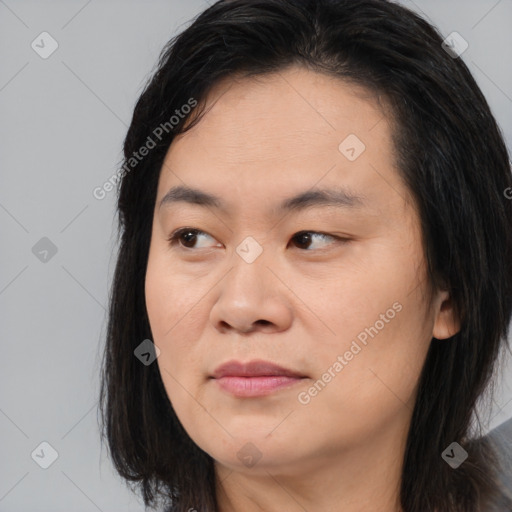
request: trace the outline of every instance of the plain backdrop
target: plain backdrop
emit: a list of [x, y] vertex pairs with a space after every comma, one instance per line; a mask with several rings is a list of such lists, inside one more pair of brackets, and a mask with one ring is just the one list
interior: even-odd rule
[[[0, 161], [1, 169], [0, 208], [1, 244], [0, 277], [1, 339], [0, 378], [0, 512], [143, 511], [142, 501], [130, 492], [113, 470], [105, 449], [100, 447], [97, 418], [98, 375], [105, 332], [107, 295], [116, 257], [114, 191], [101, 200], [95, 199], [92, 192], [116, 172], [121, 156], [121, 146], [137, 98], [164, 44], [208, 5], [205, 0], [127, 1], [28, 1], [0, 0]], [[425, 15], [446, 36], [456, 31], [470, 44], [462, 56], [485, 94], [511, 148], [512, 134], [512, 6], [511, 0], [403, 1], [405, 5]], [[511, 366], [501, 369], [504, 380], [489, 414], [488, 430], [512, 417]]]

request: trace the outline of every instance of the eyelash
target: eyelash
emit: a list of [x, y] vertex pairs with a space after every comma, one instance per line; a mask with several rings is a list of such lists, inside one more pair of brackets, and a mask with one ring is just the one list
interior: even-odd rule
[[[167, 239], [171, 247], [172, 247], [179, 243], [179, 240], [182, 235], [188, 233], [192, 233], [196, 236], [202, 234], [209, 236], [212, 236], [207, 233], [203, 231], [196, 228], [179, 228], [172, 233]], [[347, 243], [351, 239], [337, 236], [321, 232], [304, 230], [298, 232], [293, 235], [292, 239], [300, 235], [309, 234], [319, 235], [320, 237], [327, 238], [331, 238], [340, 243]], [[196, 250], [196, 249], [188, 247], [180, 246], [185, 250]], [[305, 251], [309, 251], [306, 248]]]

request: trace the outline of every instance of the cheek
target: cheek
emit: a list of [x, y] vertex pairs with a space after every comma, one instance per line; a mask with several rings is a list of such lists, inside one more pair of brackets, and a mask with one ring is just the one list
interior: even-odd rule
[[324, 325], [320, 331], [328, 334], [322, 338], [325, 348], [329, 350], [349, 350], [352, 341], [357, 340], [364, 346], [365, 341], [390, 337], [393, 331], [397, 333], [402, 329], [404, 317], [410, 316], [411, 295], [408, 295], [418, 277], [403, 264], [400, 269], [396, 262], [392, 265], [372, 261], [368, 258], [362, 258], [358, 261], [337, 269], [331, 275], [336, 275], [336, 279], [323, 279], [321, 289], [316, 288], [312, 282], [309, 287], [301, 287], [302, 295]]
[[432, 336], [432, 320], [422, 296], [422, 286], [417, 286], [421, 278], [414, 265], [397, 259], [394, 263], [379, 267], [368, 262], [341, 278], [336, 286], [332, 285], [323, 289], [316, 307], [323, 322], [329, 326], [331, 333], [322, 337], [322, 341], [310, 347], [316, 384], [307, 390], [301, 403], [308, 402], [311, 407], [311, 417], [320, 417], [322, 409], [331, 405], [345, 417], [360, 418], [384, 418], [393, 411], [410, 406]]
[[147, 311], [153, 336], [163, 342], [169, 339], [181, 328], [180, 324], [190, 322], [189, 317], [197, 315], [194, 308], [200, 297], [196, 297], [197, 285], [192, 287], [190, 282], [185, 282], [182, 271], [169, 265], [169, 258], [165, 256], [164, 250], [155, 249], [150, 251], [145, 280], [145, 298]]
[[308, 431], [317, 432], [320, 438], [331, 441], [325, 445], [327, 452], [333, 448], [332, 443], [347, 447], [359, 443], [364, 444], [378, 432], [384, 432], [403, 420], [404, 424], [409, 420], [413, 409], [418, 381], [428, 348], [430, 339], [428, 332], [422, 334], [412, 328], [419, 323], [409, 316], [413, 311], [412, 305], [407, 311], [405, 307], [381, 329], [380, 322], [375, 328], [374, 323], [365, 328], [354, 327], [354, 331], [364, 336], [340, 337], [337, 347], [320, 347], [314, 351], [315, 371], [311, 381], [296, 398], [296, 413], [293, 418], [300, 424], [308, 424]]
[[161, 351], [156, 361], [168, 397], [179, 420], [188, 427], [197, 423], [202, 424], [198, 382], [205, 376], [198, 373], [202, 366], [193, 341], [199, 338], [198, 323], [198, 309], [194, 308], [195, 300], [189, 294], [181, 292], [178, 273], [169, 271], [164, 258], [159, 258], [152, 254], [148, 261], [145, 284], [146, 306], [154, 343]]
[[149, 254], [145, 283], [145, 295], [147, 312], [154, 343], [160, 350], [160, 354], [157, 360], [162, 378], [171, 400], [176, 395], [182, 385], [194, 395], [198, 380], [205, 377], [199, 372], [204, 370], [204, 363], [201, 357], [200, 348], [195, 341], [200, 339], [205, 319], [204, 303], [200, 299], [205, 293], [201, 286], [188, 282], [184, 282], [183, 273], [174, 268], [169, 268], [168, 261], [164, 251], [159, 252], [155, 250]]

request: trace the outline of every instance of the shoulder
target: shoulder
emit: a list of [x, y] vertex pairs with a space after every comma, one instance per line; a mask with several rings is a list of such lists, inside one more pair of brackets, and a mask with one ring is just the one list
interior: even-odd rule
[[[494, 429], [481, 439], [488, 443], [495, 449], [498, 460], [497, 476], [504, 493], [508, 493], [508, 499], [512, 498], [512, 418]], [[503, 498], [503, 504], [510, 503], [504, 495]], [[499, 510], [510, 510], [506, 504], [504, 508], [500, 507]]]
[[494, 429], [485, 437], [495, 448], [500, 461], [500, 474], [504, 480], [508, 484], [508, 488], [512, 490], [512, 419], [510, 419]]

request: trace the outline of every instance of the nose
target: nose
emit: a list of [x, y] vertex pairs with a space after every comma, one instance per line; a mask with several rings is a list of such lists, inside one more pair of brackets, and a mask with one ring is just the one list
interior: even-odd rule
[[218, 284], [218, 293], [217, 298], [210, 312], [210, 321], [217, 330], [224, 332], [231, 330], [243, 333], [248, 333], [253, 331], [270, 332], [280, 332], [289, 328], [293, 320], [292, 305], [290, 298], [292, 294], [286, 284], [286, 276], [280, 276], [280, 271], [268, 263], [270, 258], [264, 257], [264, 253], [251, 263], [247, 263], [235, 253], [233, 257], [233, 265], [226, 275]]

